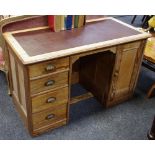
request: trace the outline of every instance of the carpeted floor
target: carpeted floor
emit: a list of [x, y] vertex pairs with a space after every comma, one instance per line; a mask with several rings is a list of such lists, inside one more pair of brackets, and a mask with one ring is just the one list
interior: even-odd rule
[[[143, 67], [141, 69], [140, 75], [135, 93], [132, 99], [128, 101], [109, 109], [103, 109], [99, 103], [93, 98], [92, 98], [71, 106], [70, 115], [70, 121], [68, 125], [62, 127], [49, 132], [42, 135], [34, 138], [30, 137], [23, 124], [13, 105], [11, 97], [8, 96], [7, 91], [7, 84], [4, 73], [0, 72], [0, 139], [47, 139], [51, 140], [58, 139], [60, 140], [79, 139], [105, 140], [112, 139], [146, 139], [147, 132], [151, 125], [155, 111], [155, 97], [148, 99], [146, 97], [146, 93], [148, 89], [155, 80], [155, 73]], [[133, 16], [116, 16], [121, 20], [130, 23]], [[80, 85], [76, 85], [76, 92], [72, 92], [75, 96], [77, 92], [86, 91], [81, 89]], [[135, 22], [135, 26], [140, 26], [141, 18], [142, 17], [138, 17]], [[139, 19], [139, 23], [137, 22]]]

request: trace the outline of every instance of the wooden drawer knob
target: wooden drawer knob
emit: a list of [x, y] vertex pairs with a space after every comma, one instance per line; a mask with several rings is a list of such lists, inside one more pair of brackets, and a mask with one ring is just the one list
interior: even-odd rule
[[55, 66], [51, 64], [50, 64], [46, 66], [45, 70], [47, 71], [51, 71], [55, 69]]
[[48, 98], [46, 102], [48, 103], [52, 103], [56, 101], [56, 98], [55, 97], [52, 97]]
[[47, 120], [53, 119], [55, 116], [55, 114], [49, 114], [44, 118]]
[[56, 82], [53, 80], [47, 80], [49, 81], [45, 82], [45, 86], [51, 86]]

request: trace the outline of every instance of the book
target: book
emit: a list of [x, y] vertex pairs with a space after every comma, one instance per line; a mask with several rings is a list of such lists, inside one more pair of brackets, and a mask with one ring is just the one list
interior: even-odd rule
[[61, 30], [65, 30], [65, 16], [63, 15], [61, 15]]
[[55, 16], [54, 17], [54, 30], [55, 32], [59, 32], [61, 29], [61, 15], [57, 15]]
[[64, 30], [66, 30], [66, 25], [67, 15], [65, 15], [64, 18]]
[[78, 24], [78, 28], [83, 26], [85, 22], [84, 19], [85, 21], [85, 16], [84, 15], [80, 15], [79, 18]]
[[61, 29], [61, 17], [62, 16], [58, 15], [53, 16], [55, 15], [49, 15], [48, 18], [48, 24], [52, 31], [57, 32], [59, 32]]
[[86, 23], [86, 15], [84, 15], [84, 24], [83, 25], [87, 24]]
[[48, 15], [48, 24], [51, 30], [54, 31], [54, 15]]
[[48, 24], [52, 31], [57, 32], [61, 31], [62, 30], [71, 30], [73, 28], [77, 28], [81, 27], [85, 24], [86, 18], [86, 16], [82, 15], [74, 15], [76, 16], [72, 15], [49, 15], [48, 18]]
[[74, 28], [78, 28], [79, 16], [80, 15], [75, 15], [74, 18]]
[[67, 15], [66, 20], [66, 28], [67, 30], [71, 30], [72, 28], [72, 15]]
[[74, 15], [72, 15], [72, 28], [74, 28]]

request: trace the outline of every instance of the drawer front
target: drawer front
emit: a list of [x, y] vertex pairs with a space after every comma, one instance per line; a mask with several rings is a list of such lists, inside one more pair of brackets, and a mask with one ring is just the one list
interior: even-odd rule
[[59, 121], [66, 119], [67, 115], [67, 105], [65, 104], [63, 105], [58, 107], [57, 109], [53, 110], [49, 109], [45, 111], [33, 114], [32, 116], [33, 122], [33, 130], [43, 127], [57, 123]]
[[135, 49], [138, 49], [140, 45], [141, 42], [139, 41], [135, 41], [137, 42], [127, 43], [129, 44], [125, 44], [121, 47], [123, 47], [123, 51], [127, 51]]
[[43, 75], [50, 73], [52, 73], [60, 70], [67, 69], [69, 65], [69, 58], [60, 58], [62, 59], [58, 59], [50, 61], [44, 62], [37, 64], [31, 65], [27, 68], [29, 68], [29, 74], [30, 78], [31, 78]]
[[63, 73], [55, 74], [51, 75], [44, 78], [36, 79], [37, 80], [32, 80], [30, 83], [30, 87], [31, 95], [44, 91], [59, 87], [61, 87], [67, 85], [68, 85], [68, 72], [61, 72]]
[[68, 100], [68, 87], [66, 87], [58, 90], [43, 94], [44, 95], [40, 95], [32, 98], [32, 111], [33, 113], [48, 109], [54, 107], [64, 104], [67, 104]]

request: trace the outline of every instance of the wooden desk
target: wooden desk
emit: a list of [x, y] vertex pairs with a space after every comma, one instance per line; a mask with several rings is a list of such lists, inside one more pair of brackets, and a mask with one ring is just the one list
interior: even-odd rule
[[[18, 31], [11, 32], [7, 32], [3, 34], [6, 41], [7, 49], [9, 57], [9, 71], [11, 75], [11, 89], [13, 100], [31, 135], [37, 135], [48, 130], [65, 125], [69, 119], [69, 111], [71, 104], [77, 103], [79, 101], [93, 96], [97, 98], [100, 103], [107, 107], [113, 106], [132, 97], [136, 84], [142, 59], [144, 46], [147, 38], [150, 37], [150, 34], [140, 32], [131, 26], [112, 18], [104, 18], [87, 21], [86, 26], [82, 28], [67, 31], [63, 31], [56, 33], [50, 31], [48, 27], [40, 27]], [[71, 85], [75, 83], [79, 83], [90, 92], [74, 98], [71, 97]]]

